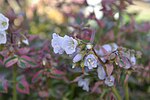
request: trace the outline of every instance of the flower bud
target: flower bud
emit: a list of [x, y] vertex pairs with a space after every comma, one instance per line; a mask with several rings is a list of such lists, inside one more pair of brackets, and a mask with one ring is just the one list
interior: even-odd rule
[[73, 59], [73, 63], [75, 63], [79, 61], [83, 58], [82, 53], [81, 55], [80, 53], [76, 55]]

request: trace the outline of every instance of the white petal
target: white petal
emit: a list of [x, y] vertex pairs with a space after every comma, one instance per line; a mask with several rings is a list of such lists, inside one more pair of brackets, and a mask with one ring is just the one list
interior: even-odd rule
[[78, 44], [77, 40], [73, 39], [73, 38], [66, 35], [65, 35], [63, 39], [62, 46], [63, 49], [65, 50], [66, 54], [73, 54], [76, 50], [76, 48]]
[[25, 39], [21, 41], [23, 42], [23, 43], [27, 45], [29, 45], [29, 43], [28, 39]]
[[89, 55], [85, 57], [84, 64], [86, 66], [90, 69], [96, 68], [97, 66], [97, 60], [93, 54], [89, 54]]
[[112, 52], [118, 49], [118, 45], [115, 43], [111, 43], [112, 51]]
[[134, 65], [136, 64], [136, 60], [135, 56], [132, 56], [130, 59], [130, 60], [133, 66]]
[[78, 82], [78, 86], [82, 87], [84, 84], [83, 78], [82, 80], [81, 78]]
[[95, 6], [94, 8], [94, 12], [97, 19], [102, 19], [103, 15], [103, 11], [101, 11], [102, 7], [103, 6]]
[[101, 3], [102, 0], [86, 0], [87, 4], [93, 6], [97, 5], [97, 4]]
[[114, 19], [117, 20], [119, 19], [119, 12], [118, 12], [114, 15]]
[[111, 52], [112, 50], [111, 46], [108, 44], [102, 46], [107, 52]]
[[56, 53], [63, 54], [64, 51], [62, 47], [61, 46], [63, 41], [63, 37], [62, 37], [55, 33], [52, 34], [53, 39], [51, 40], [51, 44], [53, 48], [54, 52], [54, 53], [58, 54]]
[[106, 73], [102, 66], [99, 66], [97, 69], [98, 77], [100, 80], [104, 80], [106, 77]]
[[107, 86], [113, 86], [114, 84], [114, 80], [116, 79], [112, 76], [108, 77], [107, 77], [104, 82]]
[[79, 61], [83, 58], [82, 54], [77, 54], [73, 59], [73, 63], [75, 63]]
[[88, 78], [84, 79], [80, 78], [82, 79], [79, 79], [78, 84], [79, 87], [82, 87], [83, 90], [89, 91], [89, 79]]
[[111, 46], [108, 44], [106, 44], [102, 46], [99, 51], [98, 54], [102, 56], [106, 55], [106, 54], [103, 50], [103, 49], [106, 50], [107, 53], [111, 52], [112, 50]]
[[6, 34], [6, 32], [4, 31], [0, 31], [0, 44], [6, 44], [7, 39]]
[[92, 49], [93, 45], [90, 43], [89, 42], [86, 46], [87, 49]]
[[0, 12], [0, 31], [4, 31], [8, 29], [9, 23], [9, 19], [2, 14]]

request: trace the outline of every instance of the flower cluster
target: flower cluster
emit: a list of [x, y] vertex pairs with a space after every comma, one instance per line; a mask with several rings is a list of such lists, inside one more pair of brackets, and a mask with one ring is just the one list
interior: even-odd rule
[[53, 38], [51, 42], [52, 42], [52, 46], [54, 49], [54, 53], [63, 54], [64, 50], [66, 53], [67, 54], [73, 54], [76, 50], [76, 48], [78, 44], [77, 40], [73, 39], [73, 38], [66, 35], [63, 37], [62, 37], [55, 33], [54, 32], [52, 38], [53, 36]]
[[0, 44], [5, 44], [7, 40], [6, 35], [6, 30], [8, 29], [9, 23], [9, 19], [2, 14], [0, 12]]
[[[93, 71], [96, 69], [97, 71], [97, 77], [106, 85], [110, 87], [115, 85], [115, 78], [118, 78], [115, 76], [117, 76], [114, 69], [116, 69], [116, 66], [119, 66], [120, 68], [129, 69], [134, 69], [134, 67], [136, 63], [136, 56], [135, 58], [136, 52], [133, 50], [128, 50], [122, 47], [119, 47], [117, 44], [113, 43], [103, 45], [99, 47], [95, 47], [90, 43], [86, 43], [83, 41], [79, 39], [75, 39], [66, 35], [63, 37], [62, 37], [55, 33], [54, 32], [52, 36], [53, 38], [51, 42], [54, 52], [59, 54], [63, 54], [64, 51], [72, 57], [73, 61], [73, 66], [72, 68], [76, 69], [79, 65], [81, 69], [82, 67], [82, 71], [84, 75], [88, 75], [88, 72]], [[90, 81], [89, 78], [81, 79], [77, 80], [78, 84], [78, 86], [83, 87], [84, 90], [89, 91], [89, 85]], [[86, 70], [87, 69], [89, 70]]]

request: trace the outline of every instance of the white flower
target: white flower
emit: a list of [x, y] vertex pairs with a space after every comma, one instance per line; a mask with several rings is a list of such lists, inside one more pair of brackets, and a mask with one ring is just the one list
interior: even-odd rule
[[8, 29], [9, 23], [9, 19], [2, 14], [0, 12], [0, 31], [4, 31]]
[[117, 20], [119, 19], [119, 12], [118, 12], [114, 15], [114, 19]]
[[131, 56], [130, 60], [132, 65], [134, 66], [136, 64], [136, 60], [135, 56]]
[[27, 45], [29, 45], [29, 43], [28, 39], [25, 39], [21, 41], [23, 42], [23, 43]]
[[83, 90], [89, 91], [89, 79], [88, 78], [84, 79], [80, 78], [78, 81], [78, 86], [83, 88]]
[[96, 17], [98, 19], [102, 19], [104, 14], [102, 10], [101, 12], [102, 6], [100, 5], [101, 6], [98, 5], [94, 7], [95, 18]]
[[0, 31], [0, 44], [5, 44], [7, 40], [6, 36], [6, 32], [4, 31]]
[[106, 77], [106, 73], [103, 67], [100, 65], [97, 69], [98, 77], [100, 80], [104, 80]]
[[113, 86], [114, 84], [115, 78], [111, 75], [110, 77], [106, 77], [105, 82], [104, 83], [108, 86]]
[[73, 59], [73, 63], [75, 63], [79, 61], [83, 58], [82, 53], [81, 55], [80, 53], [76, 55]]
[[103, 11], [100, 10], [103, 8], [101, 2], [103, 1], [101, 0], [86, 0], [88, 5], [85, 9], [84, 14], [85, 12], [85, 16], [89, 16], [91, 14], [89, 13], [94, 13], [96, 18], [98, 19], [102, 19], [103, 15]]
[[76, 48], [78, 44], [77, 40], [73, 39], [73, 38], [66, 35], [65, 35], [62, 42], [62, 47], [65, 51], [67, 54], [73, 54], [76, 50]]
[[93, 6], [97, 5], [103, 0], [86, 0], [87, 4]]
[[96, 58], [93, 54], [89, 54], [85, 59], [84, 64], [86, 66], [90, 69], [96, 68], [97, 66], [97, 59]]
[[63, 40], [63, 39], [64, 38], [55, 33], [52, 34], [53, 39], [51, 40], [51, 44], [53, 48], [54, 52], [54, 53], [58, 54], [56, 53], [63, 54], [64, 51], [62, 47], [61, 48]]

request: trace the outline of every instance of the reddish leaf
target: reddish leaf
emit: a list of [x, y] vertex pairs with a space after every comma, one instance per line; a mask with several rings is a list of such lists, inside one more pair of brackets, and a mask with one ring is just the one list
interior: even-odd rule
[[28, 63], [24, 60], [23, 59], [19, 59], [18, 63], [17, 64], [19, 67], [25, 69], [25, 68], [29, 68], [29, 67]]
[[33, 59], [29, 57], [24, 55], [25, 56], [21, 56], [19, 59], [18, 63], [17, 63], [19, 67], [25, 69], [26, 68], [30, 68], [31, 66], [31, 68], [36, 66], [36, 65]]
[[29, 89], [29, 85], [27, 81], [26, 80], [25, 76], [22, 76], [18, 78], [18, 83], [16, 84], [16, 88], [18, 92], [25, 94], [29, 94], [30, 90]]
[[98, 87], [103, 84], [103, 81], [99, 81], [95, 83], [91, 91], [92, 93], [97, 92], [101, 93], [102, 92]]
[[18, 61], [18, 57], [16, 56], [12, 56], [14, 57], [9, 57], [4, 60], [4, 63], [6, 67], [10, 67], [17, 63]]
[[29, 53], [30, 49], [31, 48], [22, 48], [18, 50], [18, 53], [22, 55], [25, 55]]
[[43, 70], [38, 71], [35, 75], [34, 73], [34, 76], [32, 78], [32, 83], [38, 82], [42, 77], [42, 74]]
[[40, 97], [44, 98], [49, 96], [49, 92], [45, 90], [46, 91], [39, 91], [38, 93]]
[[7, 93], [8, 91], [8, 81], [3, 78], [5, 77], [1, 77], [0, 80], [0, 93]]
[[0, 56], [1, 54], [4, 58], [5, 57], [8, 55], [9, 50], [4, 50], [0, 52]]
[[71, 83], [75, 82], [79, 82], [77, 81], [83, 77], [83, 75], [80, 76], [76, 77], [75, 79], [71, 81]]
[[62, 71], [56, 69], [52, 69], [51, 72], [52, 74], [59, 75], [63, 75], [66, 74]]
[[127, 74], [124, 81], [124, 84], [126, 84], [128, 80], [130, 75], [128, 74]]

